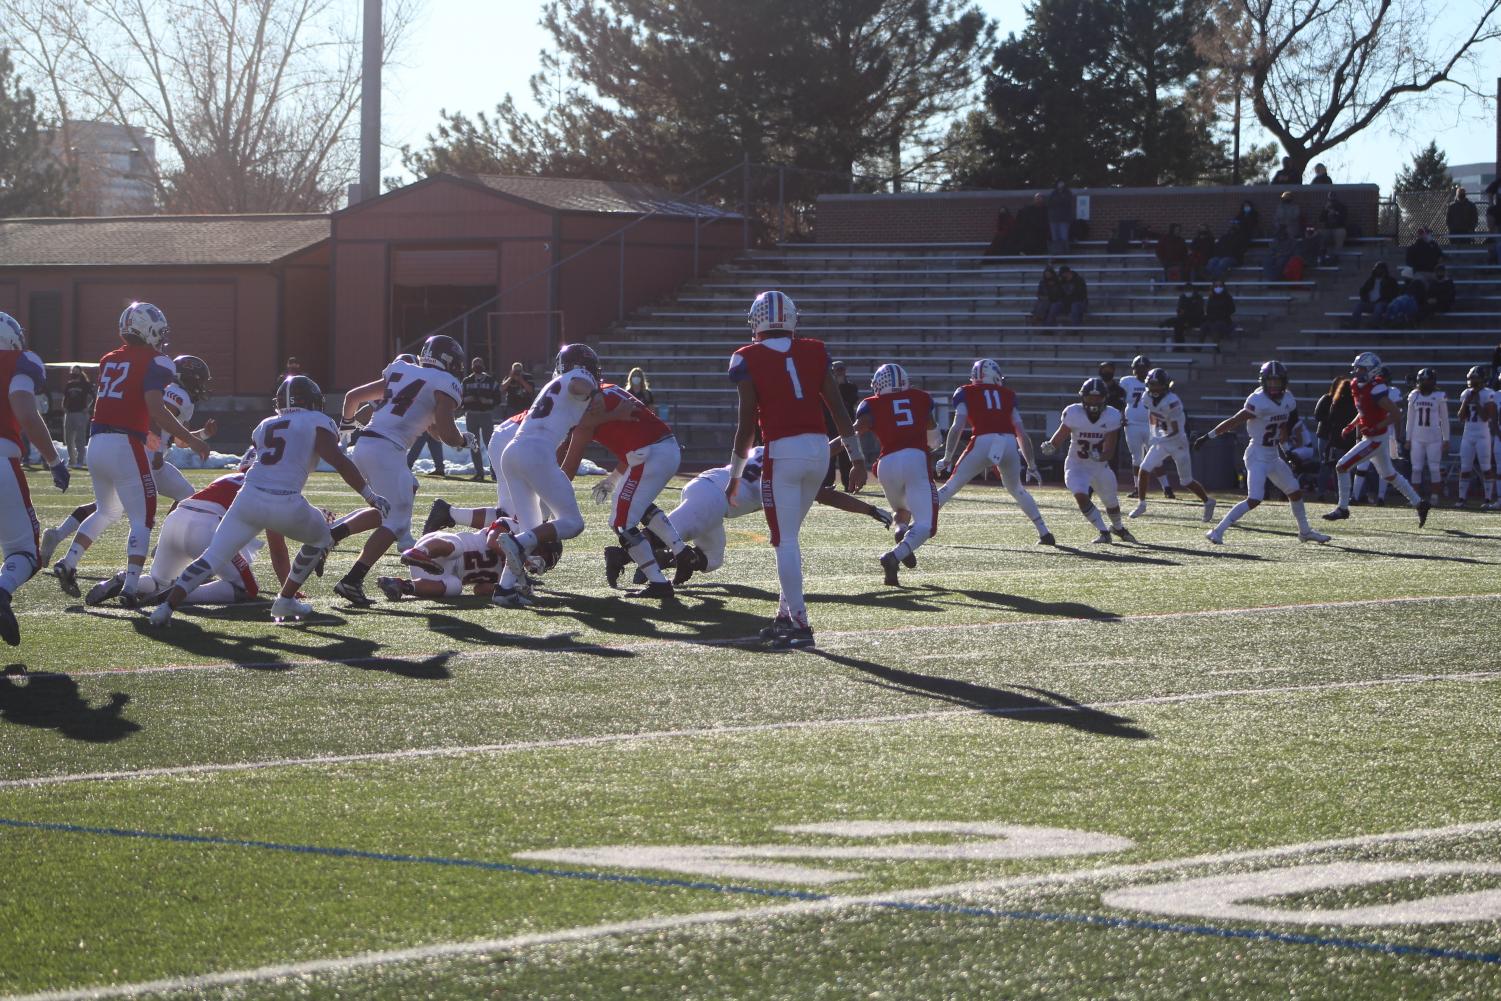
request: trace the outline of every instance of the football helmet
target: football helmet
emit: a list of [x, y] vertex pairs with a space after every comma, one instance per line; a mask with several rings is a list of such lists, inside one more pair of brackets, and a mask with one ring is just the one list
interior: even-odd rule
[[437, 334], [427, 338], [419, 352], [419, 364], [425, 367], [441, 368], [462, 380], [465, 374], [466, 353], [461, 345], [453, 338], [447, 335]]
[[[1142, 374], [1143, 370], [1152, 370], [1150, 359], [1143, 355], [1138, 355], [1133, 358], [1131, 364], [1132, 373], [1139, 378], [1144, 378]], [[1145, 377], [1149, 382], [1150, 379], [1150, 371], [1148, 371]]]
[[1172, 387], [1173, 383], [1165, 369], [1158, 367], [1150, 370], [1145, 379], [1145, 383], [1148, 393], [1154, 400], [1162, 398]]
[[1483, 366], [1474, 366], [1467, 373], [1466, 380], [1469, 387], [1478, 389], [1484, 387], [1489, 377], [1489, 370]]
[[196, 356], [184, 354], [173, 359], [176, 370], [178, 384], [183, 388], [195, 404], [211, 396], [211, 372], [206, 362]]
[[1435, 370], [1431, 368], [1426, 367], [1419, 370], [1416, 377], [1418, 386], [1423, 393], [1431, 393], [1436, 389], [1437, 377]]
[[796, 307], [791, 298], [779, 291], [771, 290], [760, 293], [753, 301], [747, 315], [747, 319], [753, 338], [758, 340], [771, 333], [794, 335], [796, 330], [798, 315]]
[[239, 459], [236, 467], [236, 471], [242, 473], [247, 472], [254, 464], [256, 460], [256, 448], [252, 445], [245, 451]]
[[1280, 399], [1287, 389], [1288, 371], [1284, 364], [1276, 360], [1269, 360], [1262, 365], [1259, 372], [1259, 384], [1268, 396], [1275, 400]]
[[580, 368], [586, 370], [598, 381], [601, 377], [601, 366], [596, 352], [586, 344], [580, 343], [562, 345], [555, 362], [555, 377]]
[[120, 315], [118, 324], [121, 340], [134, 340], [158, 350], [163, 349], [167, 343], [170, 335], [170, 328], [164, 313], [153, 304], [142, 302], [131, 302]]
[[409, 353], [401, 353], [393, 361], [411, 365], [419, 365], [420, 363], [417, 356]]
[[871, 379], [871, 390], [876, 395], [907, 390], [911, 386], [907, 374], [901, 365], [893, 363], [886, 363], [877, 368]]
[[287, 377], [278, 388], [274, 400], [274, 406], [278, 413], [293, 409], [300, 409], [322, 411], [324, 404], [323, 393], [317, 383], [305, 374]]
[[562, 542], [555, 540], [539, 544], [537, 548], [525, 558], [525, 565], [528, 572], [538, 576], [552, 569], [560, 560], [563, 550]]
[[7, 313], [0, 311], [0, 350], [11, 351], [22, 351], [26, 349], [26, 343], [23, 329], [19, 323]]
[[1383, 364], [1379, 356], [1369, 351], [1365, 351], [1358, 354], [1353, 361], [1351, 367], [1351, 375], [1357, 382], [1364, 383], [1376, 377]]
[[986, 385], [1002, 385], [1004, 381], [1004, 375], [998, 362], [993, 359], [986, 358], [974, 361], [971, 371], [971, 383]]
[[1086, 413], [1092, 420], [1098, 419], [1106, 405], [1107, 397], [1107, 388], [1103, 379], [1092, 377], [1084, 381], [1079, 390], [1079, 395]]

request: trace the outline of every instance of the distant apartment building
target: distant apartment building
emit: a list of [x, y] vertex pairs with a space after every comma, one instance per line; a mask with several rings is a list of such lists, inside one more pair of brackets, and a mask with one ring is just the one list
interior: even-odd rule
[[1464, 164], [1450, 167], [1450, 174], [1456, 185], [1466, 188], [1469, 192], [1477, 193], [1497, 178], [1497, 163], [1491, 162]]
[[77, 185], [72, 198], [72, 214], [79, 216], [152, 215], [156, 210], [154, 176], [156, 172], [155, 141], [142, 130], [106, 122], [88, 121], [69, 121], [63, 129], [55, 130], [49, 139], [58, 159], [77, 166]]

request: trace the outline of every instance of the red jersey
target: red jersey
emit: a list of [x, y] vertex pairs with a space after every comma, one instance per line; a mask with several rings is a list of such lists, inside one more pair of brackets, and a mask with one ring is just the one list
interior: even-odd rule
[[150, 391], [164, 391], [175, 379], [176, 373], [171, 358], [143, 344], [126, 343], [102, 357], [99, 364], [97, 395], [93, 419], [93, 431], [120, 431], [145, 438], [151, 430], [151, 421], [146, 408], [145, 395]]
[[633, 403], [638, 407], [634, 418], [604, 422], [595, 428], [594, 440], [607, 448], [623, 461], [627, 454], [672, 436], [673, 430], [653, 412], [626, 390], [613, 384], [601, 383], [600, 388], [606, 412], [614, 411]]
[[823, 342], [810, 338], [792, 337], [788, 351], [779, 351], [762, 342], [754, 342], [739, 349], [732, 356], [729, 373], [732, 381], [751, 380], [758, 398], [758, 419], [763, 440], [768, 444], [778, 439], [807, 434], [826, 435], [822, 394], [831, 361]]
[[1391, 398], [1392, 392], [1391, 388], [1384, 379], [1378, 377], [1364, 383], [1352, 380], [1351, 385], [1357, 409], [1357, 426], [1360, 433], [1366, 436], [1383, 434], [1390, 430], [1389, 426], [1383, 427], [1387, 420], [1387, 413], [1381, 406], [1382, 400]]
[[245, 474], [237, 472], [214, 479], [210, 484], [194, 493], [189, 499], [219, 505], [227, 510], [234, 500], [244, 483]]
[[19, 424], [10, 404], [9, 394], [12, 389], [26, 389], [26, 385], [16, 385], [16, 380], [30, 380], [29, 390], [35, 395], [45, 387], [46, 378], [44, 365], [35, 353], [28, 351], [0, 351], [0, 352], [0, 397], [0, 439], [8, 440], [20, 448], [21, 438]]
[[974, 436], [994, 433], [1016, 435], [1017, 429], [1012, 418], [1016, 405], [1016, 393], [1005, 386], [969, 383], [956, 388], [951, 404], [956, 408], [963, 406]]
[[933, 399], [923, 390], [909, 389], [892, 393], [873, 395], [862, 400], [857, 407], [856, 416], [866, 421], [879, 441], [881, 457], [906, 449], [918, 449], [926, 453], [928, 436], [933, 410]]

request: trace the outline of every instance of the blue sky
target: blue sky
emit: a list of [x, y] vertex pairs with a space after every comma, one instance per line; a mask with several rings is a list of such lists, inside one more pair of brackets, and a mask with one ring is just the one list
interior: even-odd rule
[[[383, 100], [384, 140], [389, 149], [387, 173], [394, 173], [400, 164], [395, 149], [403, 144], [419, 145], [438, 120], [440, 108], [470, 112], [492, 109], [507, 91], [523, 106], [530, 106], [529, 76], [537, 69], [539, 51], [550, 46], [550, 37], [537, 23], [542, 5], [538, 0], [428, 0], [424, 16], [414, 30], [397, 66], [388, 69]], [[1387, 190], [1395, 173], [1431, 138], [1436, 138], [1452, 165], [1495, 159], [1495, 113], [1473, 98], [1461, 103], [1455, 96], [1447, 96], [1425, 114], [1421, 125], [1379, 124], [1323, 157], [1336, 181], [1374, 181]], [[998, 22], [1001, 35], [1022, 30], [1024, 19], [1022, 0], [980, 0], [979, 5]], [[1494, 74], [1501, 66], [1501, 45], [1493, 44], [1481, 62]], [[1453, 22], [1443, 16], [1445, 5], [1436, 3], [1429, 8], [1435, 26]], [[1482, 85], [1489, 93], [1495, 89], [1494, 75]], [[1456, 11], [1467, 6], [1462, 3], [1449, 6]]]

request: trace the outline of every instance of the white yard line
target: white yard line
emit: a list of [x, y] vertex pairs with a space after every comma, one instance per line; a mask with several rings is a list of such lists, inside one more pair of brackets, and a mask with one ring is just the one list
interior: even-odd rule
[[252, 771], [285, 767], [316, 766], [519, 752], [777, 732], [929, 721], [962, 716], [1008, 716], [1180, 704], [1223, 699], [1447, 682], [1476, 682], [1501, 678], [1501, 670], [1444, 674], [1418, 675], [1270, 687], [1226, 689], [1074, 704], [1051, 704], [1003, 709], [962, 708], [909, 713], [677, 729], [445, 747], [411, 748], [391, 751], [281, 758], [232, 763], [210, 763], [115, 771], [67, 774], [0, 780], [0, 789], [40, 787], [76, 783]]
[[1188, 868], [1276, 859], [1328, 850], [1501, 832], [1501, 821], [1484, 821], [1442, 827], [1322, 840], [1263, 849], [1243, 850], [1144, 863], [1105, 866], [1047, 874], [1007, 877], [876, 894], [840, 896], [820, 900], [711, 911], [585, 926], [544, 933], [446, 943], [151, 981], [8, 996], [0, 1001], [81, 1001], [205, 990], [213, 987], [324, 975], [337, 975], [385, 965], [522, 950], [534, 947], [753, 920], [772, 919], [858, 907], [908, 903], [941, 897], [991, 893], [1042, 886], [1059, 886], [1097, 880], [1121, 879]]

